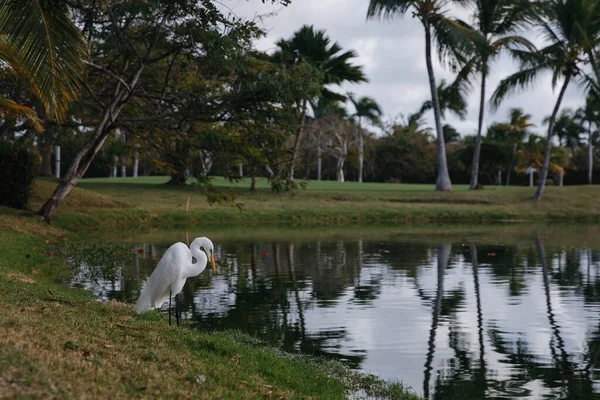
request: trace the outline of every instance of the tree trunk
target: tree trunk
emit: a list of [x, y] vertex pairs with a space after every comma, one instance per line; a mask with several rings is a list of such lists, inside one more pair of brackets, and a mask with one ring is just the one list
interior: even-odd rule
[[297, 156], [300, 146], [302, 135], [303, 135], [306, 116], [307, 106], [308, 101], [304, 100], [302, 107], [302, 111], [300, 124], [298, 128], [294, 144], [290, 168], [290, 178], [293, 182], [294, 178], [294, 173], [296, 162]]
[[116, 107], [117, 102], [115, 101], [110, 109], [106, 111], [103, 117], [92, 136], [85, 142], [81, 149], [76, 155], [60, 183], [51, 196], [38, 212], [42, 218], [49, 222], [55, 210], [58, 206], [76, 185], [84, 175], [92, 161], [105, 142], [108, 137], [110, 132], [109, 119], [111, 115], [116, 119], [122, 107]]
[[122, 177], [126, 177], [126, 170], [125, 157], [123, 156], [121, 156], [121, 175]]
[[498, 170], [497, 177], [497, 186], [501, 186], [502, 182], [502, 170]]
[[187, 170], [183, 167], [179, 167], [181, 168], [176, 168], [176, 170], [175, 171], [171, 173], [170, 179], [167, 183], [167, 184], [172, 185], [184, 185], [186, 182], [186, 176], [185, 171]]
[[119, 158], [116, 154], [115, 156], [114, 154], [113, 159], [112, 173], [111, 177], [115, 178], [118, 176], [117, 171], [117, 167]]
[[516, 158], [516, 153], [518, 145], [518, 143], [514, 143], [513, 148], [512, 158], [511, 163], [509, 169], [507, 173], [506, 183], [506, 187], [510, 185], [510, 180], [511, 174], [514, 169]]
[[241, 162], [238, 167], [238, 173], [240, 178], [243, 178], [244, 174], [243, 176], [243, 165]]
[[343, 169], [345, 161], [345, 157], [341, 157], [337, 159], [337, 181], [340, 182], [344, 182], [344, 171]]
[[139, 158], [139, 151], [137, 150], [136, 149], [134, 153], [133, 168], [133, 177], [138, 177]]
[[562, 171], [560, 171], [560, 175], [559, 184], [560, 187], [563, 187], [564, 172]]
[[589, 122], [588, 129], [589, 127], [588, 146], [588, 155], [587, 153], [588, 161], [588, 184], [590, 185], [592, 184], [593, 164], [593, 135], [591, 127], [591, 122]]
[[250, 190], [251, 192], [255, 192], [256, 190], [256, 175], [254, 172], [251, 177], [251, 185]]
[[432, 99], [437, 139], [437, 170], [436, 191], [451, 191], [452, 187], [448, 171], [445, 148], [445, 144], [441, 122], [441, 114], [435, 79], [432, 62], [431, 35], [431, 29], [427, 20], [424, 24], [426, 40], [426, 62]]
[[42, 150], [42, 161], [40, 167], [39, 175], [45, 177], [53, 177], [52, 164], [52, 144], [49, 138], [46, 138]]
[[550, 118], [545, 149], [543, 163], [539, 178], [539, 182], [538, 187], [534, 196], [534, 200], [541, 200], [544, 192], [548, 169], [549, 165], [550, 155], [552, 144], [551, 142], [553, 134], [554, 124], [565, 92], [570, 80], [570, 75], [567, 75], [563, 84], [556, 103], [552, 114]]
[[529, 187], [533, 187], [534, 178], [533, 180], [533, 178], [534, 172], [532, 167], [530, 167], [529, 176]]
[[317, 180], [319, 181], [321, 180], [322, 168], [322, 147], [321, 149], [322, 132], [319, 128], [318, 131], [318, 135], [317, 156]]
[[55, 154], [55, 174], [56, 178], [60, 179], [61, 175], [61, 148], [59, 145], [55, 145], [57, 146], [54, 146]]
[[358, 158], [359, 167], [358, 176], [358, 182], [362, 184], [363, 174], [364, 151], [364, 132], [362, 131], [361, 122], [361, 117], [359, 117], [358, 130], [358, 153], [359, 151]]
[[485, 107], [485, 99], [486, 77], [486, 73], [482, 71], [481, 78], [481, 83], [480, 106], [478, 122], [478, 128], [475, 145], [472, 164], [471, 174], [470, 189], [476, 189], [478, 182], [479, 164], [480, 160], [481, 144], [481, 139], [484, 115]]

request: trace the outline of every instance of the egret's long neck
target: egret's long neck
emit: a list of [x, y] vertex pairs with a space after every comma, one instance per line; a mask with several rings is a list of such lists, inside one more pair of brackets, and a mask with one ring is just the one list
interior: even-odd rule
[[197, 260], [194, 264], [192, 259], [190, 261], [190, 265], [182, 271], [183, 275], [187, 278], [196, 276], [202, 272], [205, 268], [208, 262], [208, 258], [205, 252], [200, 249], [200, 245], [194, 241], [190, 246], [191, 256]]

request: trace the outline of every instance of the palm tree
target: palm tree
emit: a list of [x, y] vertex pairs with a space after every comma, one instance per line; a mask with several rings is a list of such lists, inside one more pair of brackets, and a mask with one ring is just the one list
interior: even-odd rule
[[[321, 94], [324, 98], [341, 101], [347, 100], [344, 96], [329, 90], [328, 85], [340, 85], [346, 82], [368, 82], [362, 71], [362, 67], [351, 64], [351, 59], [356, 58], [357, 54], [353, 50], [343, 51], [342, 47], [336, 42], [332, 43], [324, 30], [315, 30], [313, 26], [305, 25], [295, 32], [291, 39], [286, 40], [282, 39], [275, 43], [280, 49], [273, 55], [273, 59], [279, 62], [307, 62], [322, 73], [323, 77]], [[301, 120], [295, 137], [290, 168], [290, 179], [294, 180], [294, 172], [297, 156], [304, 131], [305, 122], [308, 103], [311, 99], [303, 99], [300, 105], [301, 113]]]
[[588, 184], [592, 185], [593, 157], [593, 146], [594, 132], [592, 129], [592, 124], [595, 124], [597, 129], [600, 128], [600, 99], [598, 95], [594, 93], [590, 93], [586, 99], [586, 106], [577, 110], [576, 116], [582, 126], [586, 121], [588, 124], [588, 150], [587, 154], [588, 158]]
[[[563, 146], [572, 152], [576, 151], [581, 145], [581, 136], [584, 132], [583, 126], [579, 124], [576, 114], [571, 109], [567, 108], [562, 110], [556, 118], [554, 125], [554, 135], [558, 137], [559, 141], [559, 144]], [[550, 115], [544, 119], [543, 123], [548, 124], [550, 120]]]
[[518, 108], [512, 108], [509, 112], [509, 123], [501, 123], [492, 125], [488, 130], [488, 136], [491, 140], [508, 142], [512, 144], [513, 148], [511, 160], [511, 164], [507, 173], [506, 186], [510, 186], [510, 177], [515, 165], [517, 151], [519, 146], [527, 136], [528, 136], [532, 133], [528, 129], [536, 126], [530, 122], [531, 116], [530, 114], [524, 114], [522, 110]]
[[362, 119], [364, 118], [373, 124], [379, 124], [382, 111], [380, 107], [376, 101], [369, 97], [362, 97], [357, 101], [351, 93], [348, 96], [355, 109], [353, 116], [358, 118], [358, 123], [357, 127], [358, 135], [358, 147], [359, 155], [358, 162], [359, 160], [358, 182], [362, 183], [363, 174], [364, 152], [364, 133], [362, 129]]
[[[531, 133], [528, 139], [517, 152], [516, 156], [517, 162], [517, 172], [528, 172], [530, 176], [530, 186], [533, 186], [533, 172], [542, 168], [545, 161], [545, 157], [546, 139], [540, 137]], [[566, 157], [562, 148], [552, 148], [548, 162], [548, 168], [554, 172], [561, 174], [561, 178], [564, 173], [564, 167], [568, 162], [568, 157]], [[540, 174], [540, 179], [542, 179]]]
[[534, 200], [540, 200], [543, 196], [550, 160], [555, 121], [559, 111], [566, 90], [571, 80], [577, 78], [590, 82], [590, 78], [581, 68], [585, 61], [585, 50], [591, 38], [598, 38], [600, 34], [600, 26], [598, 16], [600, 12], [600, 3], [588, 0], [551, 0], [544, 3], [544, 13], [539, 22], [543, 36], [548, 44], [544, 48], [535, 51], [527, 50], [513, 50], [512, 54], [520, 63], [520, 70], [500, 82], [492, 97], [492, 104], [495, 109], [508, 94], [516, 89], [532, 84], [542, 72], [552, 72], [552, 84], [554, 88], [559, 79], [563, 80], [561, 88], [549, 121], [543, 161], [541, 168], [539, 184], [534, 196]]
[[[437, 88], [437, 93], [440, 109], [440, 114], [442, 119], [446, 119], [446, 110], [463, 120], [465, 119], [467, 112], [467, 105], [466, 92], [463, 87], [453, 84], [449, 86], [443, 78]], [[422, 115], [433, 108], [432, 100], [426, 100], [422, 105], [418, 113]]]
[[[46, 116], [51, 119], [59, 121], [66, 117], [69, 106], [75, 99], [80, 87], [80, 82], [88, 55], [88, 48], [81, 32], [68, 17], [68, 9], [66, 3], [61, 1], [22, 0], [0, 2], [0, 34], [2, 38], [0, 45], [0, 60], [9, 66], [10, 71], [27, 83], [32, 92], [42, 105]], [[24, 117], [29, 119], [37, 129], [41, 131], [41, 124], [33, 110], [8, 99], [0, 97], [0, 116], [4, 118], [10, 116], [19, 118]]]
[[531, 3], [525, 1], [503, 0], [473, 0], [471, 3], [474, 9], [472, 30], [478, 32], [473, 48], [473, 54], [459, 74], [457, 81], [461, 84], [468, 84], [468, 79], [477, 72], [480, 76], [480, 96], [478, 125], [471, 172], [470, 189], [476, 189], [478, 182], [479, 164], [481, 148], [481, 138], [484, 118], [486, 95], [486, 80], [489, 73], [490, 63], [496, 59], [503, 50], [515, 47], [534, 50], [534, 46], [526, 39], [515, 34], [521, 23], [528, 19], [532, 9]]
[[395, 17], [405, 15], [410, 9], [414, 17], [418, 18], [425, 30], [425, 56], [432, 102], [437, 138], [437, 171], [436, 190], [443, 191], [450, 191], [452, 187], [448, 171], [441, 119], [441, 112], [432, 60], [432, 32], [437, 39], [440, 56], [452, 56], [451, 62], [455, 67], [457, 62], [463, 61], [462, 55], [470, 45], [469, 41], [470, 37], [469, 33], [459, 22], [447, 18], [444, 7], [449, 2], [442, 0], [370, 0], [367, 14], [367, 18], [382, 17]]

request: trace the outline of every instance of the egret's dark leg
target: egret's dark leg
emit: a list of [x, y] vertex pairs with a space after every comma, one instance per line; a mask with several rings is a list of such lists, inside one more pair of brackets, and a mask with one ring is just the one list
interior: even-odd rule
[[170, 291], [169, 300], [169, 325], [171, 325], [171, 293]]
[[176, 300], [176, 312], [175, 310], [177, 326], [179, 326], [180, 315], [179, 302], [179, 294], [175, 296]]

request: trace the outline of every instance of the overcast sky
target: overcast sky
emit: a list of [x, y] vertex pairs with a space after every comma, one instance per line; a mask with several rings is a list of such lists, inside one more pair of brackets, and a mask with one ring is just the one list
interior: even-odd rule
[[[231, 9], [237, 16], [252, 19], [262, 16], [256, 20], [268, 33], [266, 37], [257, 41], [256, 46], [259, 50], [274, 51], [276, 41], [282, 38], [288, 38], [304, 24], [313, 25], [318, 29], [325, 30], [331, 39], [338, 42], [344, 49], [353, 49], [359, 54], [356, 63], [362, 65], [370, 83], [347, 85], [337, 90], [342, 92], [351, 91], [360, 96], [372, 96], [382, 107], [386, 117], [393, 118], [414, 112], [430, 97], [424, 55], [424, 36], [422, 27], [417, 20], [407, 17], [390, 21], [366, 20], [367, 0], [294, 0], [287, 8], [279, 5], [262, 4], [260, 0], [221, 0], [222, 5]], [[507, 119], [508, 110], [512, 107], [521, 107], [531, 115], [541, 134], [542, 121], [552, 110], [559, 90], [552, 91], [549, 76], [539, 80], [534, 87], [509, 97], [496, 113], [491, 114], [488, 108], [484, 126], [493, 121], [501, 121]], [[463, 135], [476, 134], [479, 94], [475, 89], [469, 97], [468, 114], [464, 122], [451, 115], [445, 121], [455, 127]], [[488, 82], [488, 94], [492, 93], [499, 81], [515, 71], [516, 66], [508, 56], [501, 56], [491, 67], [491, 72]], [[563, 107], [576, 108], [584, 104], [585, 94], [573, 84], [564, 96]], [[437, 59], [435, 68], [437, 83], [443, 78], [449, 82], [453, 80], [453, 75], [438, 64]], [[431, 111], [427, 116], [427, 123], [433, 127]]]

